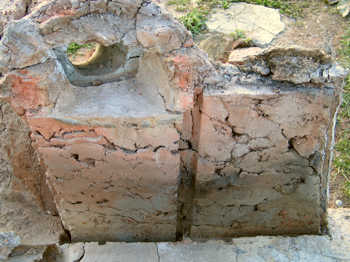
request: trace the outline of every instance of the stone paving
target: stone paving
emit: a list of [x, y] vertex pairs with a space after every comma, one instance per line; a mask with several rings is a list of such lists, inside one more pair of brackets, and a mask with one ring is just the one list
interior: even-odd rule
[[317, 236], [306, 235], [295, 237], [269, 236], [245, 237], [232, 239], [232, 242], [224, 242], [219, 240], [200, 243], [186, 239], [181, 242], [171, 243], [167, 242], [159, 243], [114, 243], [110, 242], [105, 244], [92, 243], [81, 243], [67, 244], [53, 248], [48, 248], [44, 253], [43, 248], [37, 248], [37, 254], [32, 250], [26, 254], [21, 256], [10, 257], [9, 262], [100, 262], [193, 262], [300, 262], [350, 262], [350, 209], [329, 209], [329, 235]]

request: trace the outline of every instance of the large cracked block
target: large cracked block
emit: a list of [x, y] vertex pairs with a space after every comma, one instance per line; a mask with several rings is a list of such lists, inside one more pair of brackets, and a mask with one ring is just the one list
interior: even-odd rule
[[294, 89], [283, 87], [282, 82], [279, 86], [255, 87], [238, 86], [222, 91], [215, 90], [204, 92], [200, 109], [200, 120], [201, 128], [199, 137], [198, 162], [194, 200], [192, 234], [193, 238], [226, 237], [262, 234], [298, 234], [305, 233], [316, 234], [321, 233], [325, 205], [326, 193], [320, 186], [328, 179], [328, 162], [333, 129], [333, 117], [338, 104], [336, 91], [331, 89], [307, 88]]
[[[40, 182], [38, 200], [45, 203], [44, 211], [51, 212], [46, 216], [54, 221], [61, 222], [71, 241], [176, 241], [177, 219], [177, 189], [180, 178], [180, 154], [179, 150], [183, 112], [193, 107], [195, 90], [202, 71], [207, 72], [209, 63], [205, 56], [193, 44], [189, 32], [152, 2], [138, 1], [79, 1], [45, 1], [24, 18], [7, 24], [0, 41], [0, 98], [6, 101], [27, 130], [27, 139], [32, 151], [21, 157], [38, 160], [41, 173], [37, 174], [34, 169], [25, 174], [19, 173], [20, 178], [25, 181], [33, 177]], [[102, 51], [98, 58], [80, 67], [70, 61], [66, 48], [73, 42], [80, 44], [96, 42]], [[12, 230], [11, 223], [6, 219], [1, 231]], [[36, 238], [36, 234], [30, 234], [24, 243]], [[52, 226], [57, 240], [49, 240], [58, 242], [58, 230]], [[1, 197], [6, 203], [10, 201], [6, 195]]]
[[179, 171], [179, 155], [178, 148], [179, 136], [175, 128], [175, 124], [181, 123], [181, 118], [168, 117], [128, 120], [116, 120], [110, 123], [111, 127], [75, 125], [52, 119], [44, 118], [32, 119], [31, 124], [33, 131], [32, 138], [47, 167], [46, 175], [49, 186], [54, 194], [54, 198], [64, 226], [70, 233], [73, 241], [91, 240], [110, 241], [154, 241], [175, 240], [177, 204], [177, 183]]

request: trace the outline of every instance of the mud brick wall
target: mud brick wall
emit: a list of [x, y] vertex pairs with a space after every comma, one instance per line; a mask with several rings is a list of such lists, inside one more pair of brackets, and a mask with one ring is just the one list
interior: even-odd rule
[[[189, 33], [165, 11], [150, 1], [68, 1], [44, 1], [31, 9], [29, 14], [19, 20], [3, 23], [4, 31], [0, 42], [1, 176], [0, 198], [7, 211], [1, 213], [0, 233], [14, 231], [24, 244], [36, 239], [44, 243], [63, 241], [175, 241], [185, 236], [196, 239], [225, 238], [236, 236], [266, 234], [320, 234], [326, 227], [327, 188], [336, 113], [339, 106], [345, 72], [321, 51], [295, 47], [273, 47], [236, 65], [212, 63], [206, 54], [195, 46]], [[86, 43], [90, 41], [99, 42], [106, 53], [98, 62], [84, 71], [72, 65], [65, 52], [70, 42]], [[23, 205], [27, 215], [21, 216], [14, 211]]]
[[324, 211], [320, 205], [326, 198], [320, 190], [322, 179], [326, 179], [329, 170], [323, 158], [329, 154], [331, 123], [338, 103], [334, 101], [334, 90], [325, 90], [302, 88], [298, 89], [277, 85], [255, 87], [233, 86], [231, 90], [219, 91], [205, 91], [200, 108], [200, 117], [201, 125], [198, 154], [198, 167], [196, 178], [192, 231], [192, 236], [200, 238], [209, 238], [213, 235], [220, 237], [230, 237], [234, 235], [283, 234], [319, 233]]

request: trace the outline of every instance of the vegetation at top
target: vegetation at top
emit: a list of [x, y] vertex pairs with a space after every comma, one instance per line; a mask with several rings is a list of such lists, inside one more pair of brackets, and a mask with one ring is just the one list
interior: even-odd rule
[[180, 18], [180, 20], [185, 26], [185, 27], [195, 35], [196, 35], [206, 30], [206, 24], [207, 16], [212, 8], [221, 8], [225, 9], [229, 8], [232, 3], [237, 2], [246, 2], [246, 3], [262, 5], [268, 7], [279, 9], [281, 13], [294, 18], [301, 17], [303, 14], [303, 9], [309, 5], [309, 1], [291, 0], [200, 0], [196, 3], [196, 7], [192, 7], [191, 0], [170, 0], [167, 4], [171, 6], [175, 6], [175, 10], [181, 12], [189, 11], [187, 14]]
[[75, 55], [78, 51], [79, 49], [84, 48], [94, 48], [94, 44], [93, 43], [89, 43], [81, 44], [81, 45], [75, 42], [71, 42], [73, 43], [70, 43], [67, 49], [67, 54], [70, 55]]

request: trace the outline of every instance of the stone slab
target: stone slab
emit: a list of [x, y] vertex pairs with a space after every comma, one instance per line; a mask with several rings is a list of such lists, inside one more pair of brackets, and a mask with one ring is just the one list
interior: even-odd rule
[[155, 262], [159, 261], [158, 256], [156, 243], [150, 243], [148, 244], [144, 243], [122, 244], [116, 245], [113, 243], [107, 243], [106, 245], [98, 246], [96, 243], [84, 244], [85, 254], [81, 262], [93, 262], [97, 261], [114, 262], [126, 262], [124, 261], [133, 262], [137, 262], [142, 260], [144, 262]]
[[245, 3], [232, 3], [228, 9], [215, 9], [210, 15], [208, 19], [207, 24], [209, 31], [223, 33], [228, 35], [233, 34], [238, 30], [243, 31], [247, 37], [251, 39], [256, 46], [263, 47], [267, 45], [280, 33], [286, 28], [282, 21], [278, 10], [258, 5], [254, 5]]
[[[43, 260], [46, 262], [66, 262], [81, 261], [86, 262], [105, 261], [122, 262], [126, 261], [135, 262], [214, 262], [218, 261], [233, 262], [268, 262], [272, 261], [285, 262], [300, 262], [304, 261], [331, 262], [350, 262], [350, 209], [329, 209], [328, 218], [330, 222], [330, 235], [315, 236], [309, 235], [294, 237], [274, 236], [266, 236], [235, 238], [226, 243], [222, 241], [193, 242], [189, 239], [176, 243], [107, 243], [103, 246], [96, 243], [82, 243], [68, 244], [57, 247], [56, 255], [51, 256], [51, 260]], [[9, 262], [26, 261], [35, 262], [32, 260], [26, 260], [20, 256], [24, 260], [16, 260], [16, 257], [10, 258]]]

